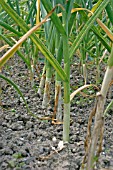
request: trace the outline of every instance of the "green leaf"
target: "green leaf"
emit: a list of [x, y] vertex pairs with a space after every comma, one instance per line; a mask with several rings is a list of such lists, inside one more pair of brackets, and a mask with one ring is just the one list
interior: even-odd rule
[[[109, 109], [113, 108], [113, 100], [111, 100], [111, 101], [108, 105], [105, 110], [104, 115], [107, 115], [107, 113], [109, 110]], [[112, 113], [113, 115], [113, 112]]]
[[[100, 32], [101, 31], [97, 28], [98, 27], [94, 25], [93, 24], [91, 28], [94, 33], [105, 47], [110, 53], [111, 49], [111, 48], [107, 42], [105, 38]], [[82, 19], [85, 23], [88, 19], [88, 17], [85, 12], [86, 11], [79, 11], [80, 15], [81, 13]], [[98, 1], [96, 5], [94, 5], [94, 7], [92, 9], [93, 12], [97, 6], [99, 6], [102, 1], [103, 0], [99, 0], [101, 1]], [[74, 7], [77, 8], [81, 8], [81, 6], [77, 5], [79, 4], [74, 3]]]
[[22, 157], [22, 156], [21, 152], [17, 152], [19, 153], [14, 153], [12, 156], [17, 159], [23, 158]]
[[108, 60], [108, 63], [107, 63], [109, 67], [113, 67], [113, 45], [112, 43], [111, 53]]
[[24, 97], [18, 86], [12, 81], [8, 78], [4, 76], [1, 74], [0, 73], [0, 78], [4, 79], [6, 81], [11, 85], [14, 87], [14, 88], [22, 98], [25, 104], [28, 111], [29, 113], [30, 111], [30, 110]]
[[109, 52], [111, 52], [111, 48], [108, 44], [105, 38], [104, 37], [96, 27], [97, 26], [92, 26], [92, 30], [94, 33], [105, 47], [108, 51]]
[[15, 161], [14, 160], [10, 160], [9, 162], [8, 160], [8, 164], [10, 168], [14, 168], [15, 166]]
[[113, 26], [113, 0], [111, 0], [107, 6], [106, 5], [106, 10], [109, 18]]
[[[64, 27], [63, 27], [61, 22], [59, 18], [55, 12], [51, 15], [51, 19], [54, 24], [59, 32], [60, 34], [61, 32], [61, 34], [66, 36], [66, 33]], [[46, 1], [45, 0], [41, 0], [42, 3], [48, 14], [52, 9], [53, 8], [51, 3], [50, 0]]]
[[[67, 76], [64, 71], [61, 67], [60, 65], [51, 53], [41, 41], [35, 34], [32, 34], [30, 37], [31, 39], [42, 53], [54, 68], [56, 70], [63, 81], [67, 82], [68, 80]], [[0, 3], [3, 8], [10, 16], [20, 27], [25, 33], [29, 30], [29, 28], [22, 18], [19, 16], [18, 15], [13, 9], [9, 7], [7, 3], [6, 4], [4, 0], [3, 0], [1, 1], [0, 2]], [[64, 31], [63, 32], [64, 34]]]
[[31, 16], [32, 18], [32, 13], [34, 9], [36, 4], [36, 0], [34, 0], [34, 2], [32, 4], [28, 15], [26, 21], [27, 25], [29, 23]]
[[31, 112], [24, 97], [21, 91], [17, 85], [12, 81], [8, 78], [1, 74], [0, 73], [0, 78], [4, 79], [6, 81], [11, 85], [12, 85], [15, 90], [16, 90], [21, 97], [24, 102], [28, 112], [30, 116], [32, 116], [37, 119], [42, 120], [41, 118]]
[[8, 24], [0, 20], [0, 25], [4, 27], [6, 29], [14, 33], [19, 36], [20, 36], [24, 35], [22, 33], [17, 31], [12, 27]]
[[101, 13], [104, 8], [106, 7], [110, 0], [106, 1], [107, 0], [103, 0], [103, 1], [92, 16], [91, 16], [82, 29], [79, 33], [77, 37], [73, 43], [70, 49], [70, 57], [71, 59], [73, 55], [78, 48], [81, 42], [85, 36], [86, 34], [92, 26], [94, 22]]
[[73, 4], [74, 0], [69, 0], [71, 1], [67, 1], [66, 9], [67, 17], [66, 19], [69, 21], [71, 15], [71, 11]]

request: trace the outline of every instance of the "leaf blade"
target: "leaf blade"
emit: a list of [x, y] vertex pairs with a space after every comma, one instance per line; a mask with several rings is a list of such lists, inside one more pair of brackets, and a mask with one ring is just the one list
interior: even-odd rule
[[85, 35], [91, 27], [92, 26], [94, 22], [102, 11], [107, 5], [109, 2], [109, 0], [108, 1], [104, 0], [97, 9], [94, 14], [95, 15], [92, 15], [86, 23], [82, 30], [80, 32], [77, 37], [73, 43], [71, 48], [70, 49], [70, 57], [71, 59], [73, 55], [75, 51], [76, 51], [79, 46]]

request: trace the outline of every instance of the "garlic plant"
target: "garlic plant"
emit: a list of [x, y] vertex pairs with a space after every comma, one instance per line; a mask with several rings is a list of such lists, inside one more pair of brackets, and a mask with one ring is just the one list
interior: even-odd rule
[[[105, 103], [106, 94], [108, 89], [108, 85], [111, 81], [113, 69], [113, 62], [112, 58], [113, 48], [111, 51], [110, 40], [113, 41], [113, 35], [110, 29], [107, 28], [113, 23], [113, 15], [110, 14], [113, 12], [113, 3], [109, 0], [99, 0], [98, 2], [91, 0], [80, 0], [82, 1], [74, 0], [69, 1], [65, 0], [50, 0], [46, 1], [44, 0], [24, 1], [20, 1], [13, 2], [9, 0], [7, 4], [5, 0], [0, 0], [0, 6], [1, 16], [0, 24], [2, 27], [0, 34], [0, 39], [5, 40], [3, 41], [11, 47], [0, 59], [0, 68], [2, 68], [7, 61], [13, 56], [15, 52], [21, 57], [28, 67], [28, 68], [34, 75], [34, 68], [38, 61], [39, 51], [45, 58], [44, 66], [42, 74], [42, 78], [39, 85], [38, 93], [43, 96], [42, 107], [46, 108], [50, 105], [51, 87], [51, 82], [52, 76], [56, 78], [54, 79], [55, 85], [54, 94], [55, 102], [53, 116], [53, 123], [63, 123], [63, 142], [69, 142], [70, 124], [70, 81], [70, 72], [71, 62], [73, 62], [73, 57], [78, 48], [81, 55], [80, 56], [80, 61], [83, 67], [84, 83], [86, 87], [87, 85], [88, 76], [87, 71], [87, 64], [88, 54], [93, 60], [95, 57], [97, 66], [98, 74], [99, 76], [99, 60], [102, 53], [107, 49], [108, 52], [111, 52], [107, 68], [100, 93], [97, 95], [98, 101], [96, 108], [95, 126], [94, 127], [91, 144], [88, 151], [87, 168], [91, 170], [91, 163], [93, 159], [94, 155], [94, 149], [97, 143], [97, 140], [102, 136], [104, 103]], [[108, 25], [108, 27], [105, 26], [103, 18], [105, 14], [106, 17], [104, 18], [110, 21], [105, 23]], [[99, 126], [100, 130], [96, 135], [96, 126]], [[8, 30], [8, 36], [4, 33]], [[100, 120], [100, 125], [98, 122], [98, 117]], [[61, 93], [61, 89], [63, 89], [63, 94]], [[28, 9], [28, 13], [24, 11]], [[22, 46], [22, 51], [20, 47], [20, 46]], [[63, 114], [61, 113], [63, 108]], [[6, 14], [8, 16], [5, 18]], [[107, 14], [105, 11], [106, 8]], [[44, 91], [44, 94], [41, 92]], [[34, 85], [34, 81], [32, 84]], [[33, 81], [33, 74], [32, 79]]]

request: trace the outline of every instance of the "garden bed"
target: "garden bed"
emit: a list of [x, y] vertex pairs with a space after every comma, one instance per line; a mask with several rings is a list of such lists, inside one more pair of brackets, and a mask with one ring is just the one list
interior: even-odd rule
[[[71, 117], [70, 136], [70, 140], [69, 144], [64, 144], [64, 148], [60, 149], [58, 147], [59, 142], [62, 141], [62, 135], [63, 125], [53, 125], [51, 120], [39, 120], [35, 118], [28, 115], [25, 106], [23, 102], [15, 90], [8, 84], [4, 80], [0, 79], [1, 88], [2, 90], [1, 95], [0, 118], [0, 170], [11, 170], [9, 169], [19, 170], [79, 170], [82, 161], [85, 153], [84, 148], [84, 142], [87, 130], [88, 117], [94, 105], [94, 98], [82, 97], [81, 93], [75, 97], [71, 104]], [[51, 98], [50, 107], [47, 113], [41, 106], [42, 104], [42, 96], [39, 96], [36, 92], [39, 85], [40, 80], [39, 75], [35, 75], [35, 88], [32, 88], [29, 78], [29, 73], [26, 68], [25, 64], [17, 57], [15, 57], [9, 61], [2, 71], [5, 76], [11, 78], [20, 88], [25, 97], [32, 112], [38, 116], [44, 117], [49, 115], [51, 118], [54, 108], [54, 96]], [[103, 168], [109, 168], [113, 169], [113, 112], [111, 109], [108, 114], [105, 118], [105, 127], [103, 145], [103, 149], [98, 162], [96, 170]], [[78, 66], [73, 64], [71, 72], [71, 87], [75, 87], [79, 87], [83, 85], [83, 76], [80, 74]], [[93, 83], [94, 79], [94, 70], [90, 70], [90, 74], [88, 76], [88, 83]], [[54, 95], [54, 88], [52, 84], [52, 92]], [[41, 69], [44, 64], [41, 64]], [[71, 89], [73, 92], [73, 88]], [[113, 99], [113, 92], [112, 97]], [[38, 71], [41, 72], [41, 70]]]

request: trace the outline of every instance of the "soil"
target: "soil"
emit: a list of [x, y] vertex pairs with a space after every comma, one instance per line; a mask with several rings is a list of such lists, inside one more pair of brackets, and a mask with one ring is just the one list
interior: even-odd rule
[[[62, 145], [62, 135], [63, 125], [53, 125], [51, 120], [39, 120], [27, 114], [27, 111], [25, 105], [17, 93], [12, 86], [5, 81], [0, 79], [1, 90], [0, 125], [0, 170], [62, 170], [79, 170], [82, 161], [85, 153], [84, 146], [85, 137], [86, 137], [88, 117], [94, 105], [94, 98], [88, 97], [84, 97], [80, 94], [77, 95], [71, 103], [71, 115], [70, 138], [70, 143], [65, 143], [63, 148], [58, 149], [59, 141]], [[34, 77], [35, 83], [35, 88], [32, 88], [29, 77], [29, 73], [27, 69], [25, 64], [16, 56], [7, 63], [1, 72], [7, 77], [14, 81], [20, 88], [32, 112], [38, 116], [44, 117], [48, 115], [51, 116], [53, 112], [54, 106], [54, 79], [52, 83], [51, 98], [50, 106], [48, 112], [42, 108], [42, 97], [44, 96], [39, 96], [36, 91], [37, 91], [39, 85], [41, 70], [39, 70], [37, 74], [36, 72]], [[95, 168], [97, 170], [104, 168], [109, 168], [113, 170], [113, 110], [109, 110], [108, 114], [105, 118], [105, 128], [104, 135], [102, 152], [100, 156], [99, 160]], [[84, 81], [82, 76], [79, 71], [79, 67], [74, 63], [71, 67], [71, 92], [75, 88], [82, 86]], [[95, 68], [91, 69], [89, 67], [88, 83], [95, 83]], [[90, 88], [90, 93], [92, 94], [96, 93], [96, 90]], [[40, 63], [40, 67], [42, 70], [43, 65], [44, 64]], [[101, 80], [104, 74], [104, 71], [102, 71]], [[112, 99], [107, 99], [108, 103]], [[113, 100], [113, 91], [111, 97]]]

